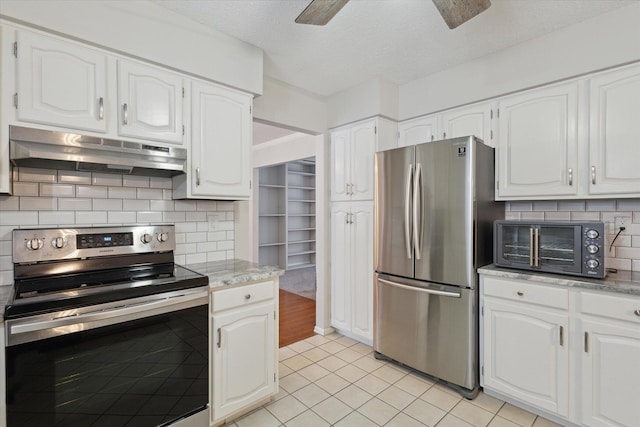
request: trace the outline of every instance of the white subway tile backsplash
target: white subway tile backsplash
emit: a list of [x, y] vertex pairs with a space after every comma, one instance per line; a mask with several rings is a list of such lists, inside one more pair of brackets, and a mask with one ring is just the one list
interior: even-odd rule
[[227, 231], [226, 234], [226, 240], [235, 240], [235, 232], [233, 231]]
[[97, 211], [121, 211], [123, 204], [123, 200], [119, 199], [93, 199], [93, 209]]
[[183, 265], [186, 264], [186, 255], [178, 255], [174, 253], [174, 259], [175, 263]]
[[94, 225], [107, 223], [107, 212], [103, 211], [90, 211], [86, 212], [76, 212], [76, 224], [84, 225], [88, 225], [92, 224]]
[[234, 213], [233, 211], [230, 211], [226, 212], [226, 220], [229, 221], [233, 221], [234, 219]]
[[207, 253], [207, 262], [209, 262], [222, 261], [227, 259], [227, 255], [226, 252], [222, 251], [220, 252], [211, 252]]
[[207, 254], [205, 253], [197, 253], [195, 254], [190, 254], [186, 255], [186, 263], [190, 264], [201, 263], [207, 262]]
[[186, 243], [186, 234], [188, 233], [176, 233], [175, 236], [175, 243], [178, 244], [182, 244]]
[[28, 196], [37, 197], [39, 194], [39, 183], [35, 182], [13, 182], [13, 196]]
[[[12, 233], [14, 228], [18, 228], [18, 227], [10, 225], [0, 225], [0, 240], [6, 240], [11, 241], [12, 239]], [[0, 220], [4, 219], [3, 218], [0, 214]], [[1, 222], [4, 224], [4, 221]], [[36, 218], [37, 220], [37, 215]]]
[[12, 270], [13, 269], [13, 265], [12, 256], [0, 256], [0, 271]]
[[149, 201], [150, 205], [150, 210], [166, 212], [167, 211], [174, 211], [174, 201], [156, 200], [151, 200]]
[[162, 192], [162, 198], [165, 200], [172, 200], [172, 192], [171, 190], [163, 189]]
[[574, 221], [600, 221], [600, 213], [598, 212], [571, 212], [571, 220]]
[[535, 220], [540, 221], [544, 220], [544, 212], [520, 212], [520, 219], [523, 220]]
[[138, 200], [124, 199], [123, 202], [123, 210], [138, 211], [150, 211], [150, 200]]
[[640, 272], [640, 260], [632, 260], [632, 271], [636, 272]]
[[227, 232], [223, 231], [217, 231], [215, 232], [208, 232], [207, 235], [207, 240], [210, 241], [215, 241], [217, 242], [226, 240], [227, 236]]
[[185, 243], [187, 244], [176, 244], [176, 247], [175, 254], [182, 255], [196, 253], [197, 251], [197, 244], [191, 244]]
[[640, 211], [640, 199], [621, 199], [617, 200], [617, 210], [622, 211]]
[[178, 211], [196, 211], [196, 204], [191, 200], [176, 200], [175, 203], [175, 210]]
[[631, 260], [629, 259], [615, 258], [605, 258], [605, 267], [608, 268], [614, 268], [620, 270], [631, 270]]
[[616, 202], [613, 200], [587, 200], [586, 203], [586, 211], [595, 211], [599, 212], [604, 211], [616, 211]]
[[18, 181], [23, 182], [27, 181], [32, 182], [48, 182], [52, 183], [57, 181], [57, 170], [43, 169], [29, 168], [19, 167], [18, 170]]
[[189, 223], [184, 222], [182, 223], [176, 223], [175, 226], [176, 233], [185, 233], [196, 232], [197, 230], [197, 224], [189, 222]]
[[11, 240], [0, 240], [0, 256], [12, 256], [12, 249], [13, 249]]
[[108, 198], [113, 199], [137, 199], [137, 188], [121, 187], [108, 187]]
[[108, 222], [113, 225], [120, 224], [136, 224], [136, 212], [126, 211], [108, 211]]
[[564, 201], [558, 201], [558, 211], [584, 211], [585, 209], [585, 201], [562, 200]]
[[163, 190], [159, 189], [149, 188], [138, 188], [136, 190], [138, 199], [161, 200], [163, 199]]
[[67, 171], [59, 170], [58, 173], [58, 183], [84, 184], [89, 185], [91, 184], [91, 172], [73, 171]]
[[632, 222], [636, 223], [640, 223], [640, 211], [636, 212], [634, 212], [632, 218]]
[[509, 203], [509, 207], [510, 211], [515, 211], [519, 212], [526, 211], [532, 211], [533, 209], [533, 203], [528, 201], [512, 201], [510, 202]]
[[[217, 210], [217, 203], [219, 203], [215, 201], [209, 200], [197, 200], [196, 202], [197, 210], [200, 211], [213, 211]], [[224, 202], [219, 202], [221, 204]]]
[[159, 177], [150, 177], [150, 188], [168, 189], [172, 189], [172, 180], [171, 178]]
[[558, 207], [558, 206], [557, 202], [553, 201], [534, 201], [533, 204], [533, 211], [557, 211]]
[[38, 213], [39, 217], [39, 225], [43, 225], [62, 226], [71, 225], [75, 224], [75, 213], [71, 211], [41, 211]]
[[137, 223], [144, 224], [148, 223], [150, 224], [163, 222], [162, 219], [162, 212], [142, 211], [137, 211], [136, 221]]
[[216, 246], [222, 242], [203, 242], [201, 243], [197, 243], [197, 252], [210, 252], [218, 250], [218, 246]]
[[40, 196], [59, 197], [71, 197], [75, 196], [75, 186], [71, 184], [58, 184], [44, 183], [40, 183]]
[[570, 220], [571, 212], [559, 212], [554, 211], [550, 212], [545, 212], [544, 215], [545, 221], [568, 221]]
[[130, 175], [123, 176], [123, 187], [136, 187], [149, 188], [150, 184], [150, 177], [142, 176]]
[[616, 258], [639, 259], [640, 259], [640, 248], [624, 247], [616, 247]]
[[11, 196], [4, 196], [0, 195], [0, 211], [4, 211], [9, 210], [13, 211], [21, 209], [20, 208], [20, 199], [19, 197]]
[[217, 243], [217, 249], [220, 250], [230, 250], [234, 249], [234, 241], [225, 240]]
[[227, 201], [218, 201], [216, 202], [217, 206], [216, 210], [219, 211], [232, 211], [234, 210], [234, 206], [233, 202]]
[[636, 247], [640, 248], [640, 235], [638, 236], [632, 236], [631, 241], [631, 245], [632, 247]]
[[25, 211], [43, 211], [48, 210], [50, 211], [58, 209], [58, 199], [50, 197], [20, 197], [20, 210]]
[[510, 220], [520, 220], [520, 212], [516, 212], [508, 211], [506, 212], [505, 213], [505, 219]]
[[235, 251], [233, 250], [227, 250], [225, 254], [228, 260], [229, 259], [233, 259], [235, 255]]
[[209, 224], [206, 222], [197, 222], [197, 230], [198, 232], [207, 233], [209, 230]]
[[104, 186], [122, 186], [123, 176], [118, 174], [98, 173], [92, 173], [92, 181], [91, 181], [93, 185]]
[[184, 233], [185, 237], [185, 241], [188, 243], [198, 243], [205, 242], [207, 241], [207, 237], [206, 233], [201, 233], [197, 232], [195, 233]]
[[[207, 218], [207, 214], [206, 212], [194, 211], [189, 211], [185, 212], [186, 221], [193, 222], [202, 222], [206, 224]], [[176, 210], [180, 210], [177, 205], [176, 206]]]
[[167, 223], [172, 223], [185, 222], [186, 218], [185, 212], [183, 211], [170, 211], [168, 212], [163, 212], [163, 221]]
[[95, 186], [91, 186], [77, 185], [76, 188], [76, 197], [97, 198], [108, 198], [108, 187]]
[[88, 198], [58, 198], [58, 210], [81, 211], [92, 211], [92, 200]]

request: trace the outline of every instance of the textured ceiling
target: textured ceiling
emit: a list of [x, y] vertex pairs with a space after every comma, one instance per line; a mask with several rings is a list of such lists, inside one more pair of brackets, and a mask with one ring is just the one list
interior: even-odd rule
[[325, 27], [295, 24], [294, 20], [310, 0], [153, 0], [158, 4], [221, 32], [264, 49], [264, 74], [321, 96], [327, 96], [374, 78], [378, 78], [402, 84], [503, 49], [638, 1], [634, 0], [491, 0], [492, 6], [486, 11], [454, 30], [449, 30], [430, 0], [351, 0]]

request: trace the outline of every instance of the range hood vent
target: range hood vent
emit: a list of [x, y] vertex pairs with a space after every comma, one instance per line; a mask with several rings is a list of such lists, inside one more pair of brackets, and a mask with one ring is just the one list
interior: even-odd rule
[[10, 161], [14, 166], [95, 172], [168, 177], [185, 173], [187, 153], [185, 149], [150, 145], [118, 140], [114, 140], [69, 133], [10, 126]]

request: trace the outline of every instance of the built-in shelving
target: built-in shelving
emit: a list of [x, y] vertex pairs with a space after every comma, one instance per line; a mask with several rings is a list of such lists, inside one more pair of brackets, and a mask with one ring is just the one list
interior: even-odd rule
[[283, 164], [260, 168], [259, 177], [259, 263], [277, 265], [287, 270], [315, 266], [316, 247], [315, 170], [315, 159], [303, 159]]

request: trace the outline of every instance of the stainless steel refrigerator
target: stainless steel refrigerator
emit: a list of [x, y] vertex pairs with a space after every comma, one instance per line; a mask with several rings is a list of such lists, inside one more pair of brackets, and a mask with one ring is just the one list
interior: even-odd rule
[[374, 349], [379, 357], [389, 358], [448, 383], [466, 397], [474, 397], [478, 389], [478, 287], [477, 268], [492, 262], [493, 221], [504, 217], [503, 204], [494, 201], [494, 150], [475, 137], [464, 137], [421, 144], [377, 153], [375, 160], [375, 236]]

